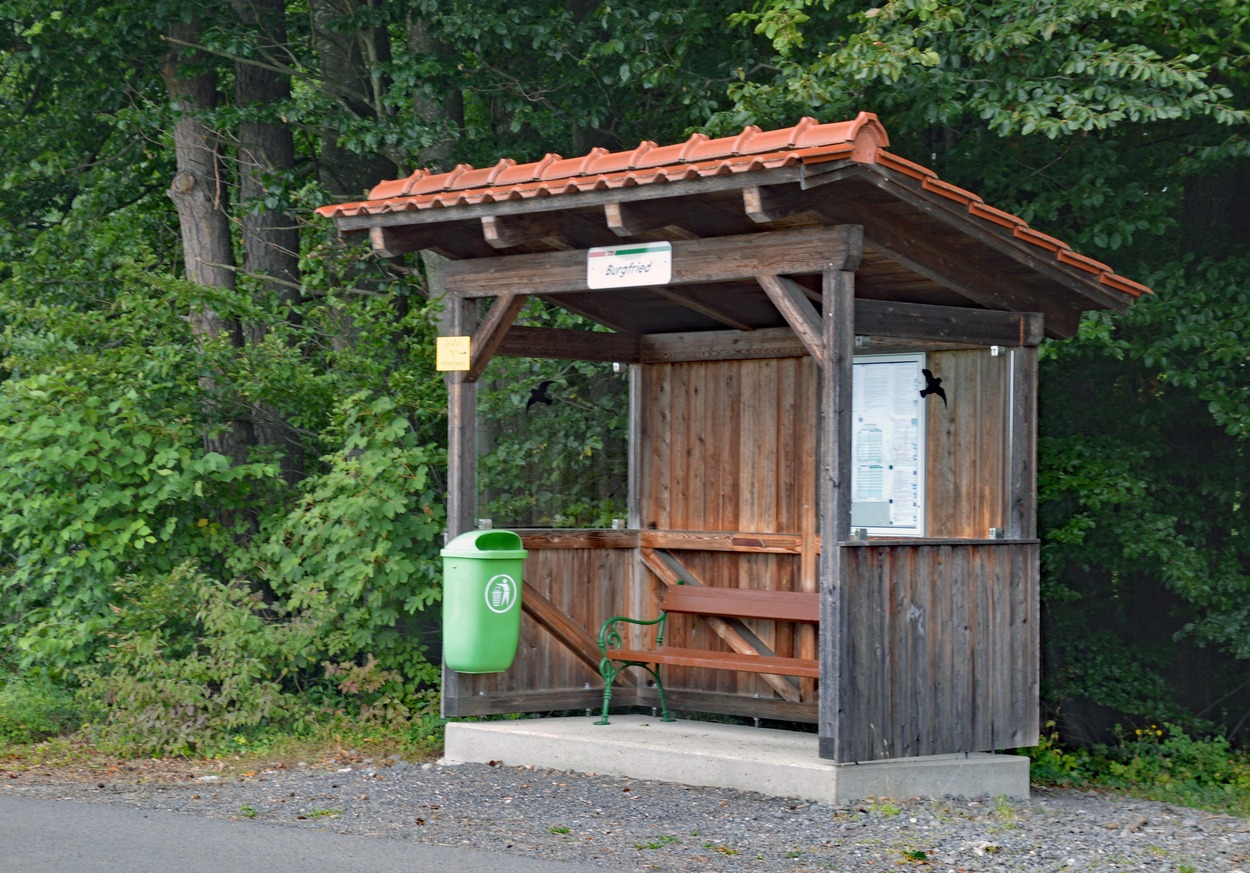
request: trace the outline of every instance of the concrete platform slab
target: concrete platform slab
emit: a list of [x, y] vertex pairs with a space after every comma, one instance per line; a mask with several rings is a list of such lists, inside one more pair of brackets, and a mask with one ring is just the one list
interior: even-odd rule
[[1027, 798], [1029, 793], [1029, 760], [1023, 756], [980, 753], [936, 756], [854, 764], [835, 764], [819, 758], [816, 734], [692, 721], [665, 722], [644, 716], [614, 715], [610, 726], [595, 725], [593, 716], [447, 724], [445, 760], [448, 764], [498, 762], [510, 766], [526, 766], [736, 789], [836, 804], [872, 797], [912, 798], [991, 797]]

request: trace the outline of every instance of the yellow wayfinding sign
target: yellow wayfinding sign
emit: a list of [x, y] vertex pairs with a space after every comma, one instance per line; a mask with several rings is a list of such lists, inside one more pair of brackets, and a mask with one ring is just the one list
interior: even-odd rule
[[670, 242], [660, 242], [627, 244], [616, 246], [592, 248], [587, 251], [587, 286], [594, 289], [669, 284], [672, 274], [672, 246]]
[[469, 371], [471, 363], [471, 337], [467, 336], [436, 337], [436, 371]]

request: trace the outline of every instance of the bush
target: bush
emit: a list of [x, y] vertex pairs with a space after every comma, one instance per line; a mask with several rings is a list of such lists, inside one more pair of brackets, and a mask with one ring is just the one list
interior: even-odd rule
[[1130, 731], [1118, 728], [1119, 742], [1067, 750], [1061, 743], [1054, 722], [1050, 721], [1039, 745], [1025, 751], [1032, 760], [1031, 780], [1036, 783], [1115, 789], [1135, 796], [1187, 806], [1250, 815], [1250, 753], [1233, 748], [1225, 737], [1218, 735], [1197, 739], [1176, 725], [1152, 723]]
[[13, 676], [0, 686], [0, 744], [24, 744], [36, 742], [76, 730], [80, 722], [80, 713], [72, 691], [46, 677], [34, 676]]
[[106, 633], [111, 644], [102, 650], [95, 664], [81, 670], [80, 698], [96, 721], [91, 730], [101, 749], [122, 754], [202, 754], [215, 736], [266, 724], [291, 722], [303, 707], [286, 681], [307, 664], [314, 632], [306, 622], [276, 620], [260, 598], [245, 588], [224, 585], [199, 573], [188, 563], [168, 575], [153, 577], [127, 577], [115, 583], [118, 600], [116, 625]]

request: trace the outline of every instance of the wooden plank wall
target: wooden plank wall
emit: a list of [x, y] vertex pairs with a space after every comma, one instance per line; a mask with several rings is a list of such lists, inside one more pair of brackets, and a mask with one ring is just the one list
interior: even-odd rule
[[838, 643], [845, 668], [839, 710], [847, 715], [837, 760], [858, 761], [1031, 746], [1038, 741], [1039, 622], [1038, 609], [1038, 544], [1034, 542], [980, 543], [849, 545], [846, 602], [848, 632]]
[[[714, 586], [816, 592], [815, 487], [814, 463], [817, 422], [817, 367], [810, 357], [653, 364], [644, 366], [640, 382], [643, 447], [639, 480], [639, 515], [644, 531], [688, 531], [791, 534], [801, 545], [795, 554], [759, 554], [744, 550], [700, 550], [696, 541], [683, 548], [670, 537], [669, 552], [703, 582]], [[782, 705], [774, 690], [758, 676], [739, 672], [685, 669], [667, 670], [665, 681], [676, 703], [698, 695], [705, 711], [768, 715], [770, 701]], [[749, 625], [778, 654], [816, 657], [814, 629], [760, 621]], [[701, 619], [689, 616], [672, 617], [668, 640], [676, 645], [715, 649], [725, 647]], [[660, 582], [644, 570], [645, 613], [653, 615]], [[789, 718], [814, 718], [816, 712], [792, 704], [781, 707]], [[813, 702], [816, 688], [809, 681], [804, 689], [806, 702]]]
[[[461, 716], [496, 713], [574, 710], [600, 706], [603, 686], [599, 673], [580, 659], [529, 615], [523, 615], [520, 646], [514, 665], [504, 673], [474, 675], [460, 674], [461, 694], [456, 714]], [[631, 600], [631, 592], [636, 590], [636, 548], [606, 547], [602, 541], [570, 533], [554, 548], [547, 540], [522, 537], [529, 552], [525, 563], [525, 581], [594, 638], [606, 617], [622, 613], [636, 614], [639, 606]]]
[[[1037, 543], [984, 541], [990, 527], [1004, 527], [1010, 358], [979, 350], [930, 353], [930, 366], [948, 385], [949, 406], [928, 402], [930, 539], [975, 539], [976, 543], [849, 544], [846, 627], [840, 646], [844, 672], [840, 761], [1030, 746], [1037, 737]], [[529, 534], [526, 580], [591, 638], [610, 615], [655, 616], [660, 582], [642, 563], [639, 545], [664, 551], [709, 585], [780, 590], [818, 590], [815, 493], [818, 372], [810, 357], [647, 364], [636, 377], [638, 424], [636, 531]], [[527, 615], [517, 664], [504, 674], [461, 675], [456, 715], [597, 709], [603, 685], [596, 671]], [[816, 683], [805, 682], [800, 703], [785, 702], [760, 677], [733, 671], [669, 670], [666, 681], [674, 708], [805, 721], [815, 720]], [[816, 656], [813, 630], [759, 621], [751, 628], [780, 653]], [[674, 621], [669, 638], [674, 644], [718, 648], [723, 646], [700, 620]], [[617, 688], [615, 703], [654, 705], [653, 691], [636, 683]]]
[[639, 499], [643, 529], [800, 533], [806, 497], [802, 458], [814, 441], [816, 424], [816, 367], [811, 358], [797, 358], [658, 364], [643, 367], [642, 437], [644, 446]]
[[927, 451], [926, 492], [927, 536], [931, 538], [987, 538], [990, 529], [1007, 527], [1007, 493], [1010, 386], [1010, 359], [1007, 350], [994, 357], [988, 349], [930, 352], [926, 359], [927, 367], [942, 380], [950, 405], [935, 397], [928, 398], [926, 426]]

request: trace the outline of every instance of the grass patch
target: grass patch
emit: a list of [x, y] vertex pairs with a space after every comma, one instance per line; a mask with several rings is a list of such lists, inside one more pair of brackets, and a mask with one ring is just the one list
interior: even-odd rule
[[405, 727], [360, 725], [345, 717], [332, 719], [319, 726], [297, 730], [263, 727], [203, 737], [200, 747], [206, 751], [201, 755], [126, 756], [101, 748], [94, 742], [90, 724], [71, 732], [26, 743], [0, 737], [0, 773], [36, 772], [71, 780], [134, 780], [141, 781], [186, 779], [211, 773], [225, 778], [304, 763], [314, 766], [350, 764], [368, 759], [381, 762], [394, 758], [414, 763], [434, 760], [442, 753], [445, 722], [441, 717], [430, 715], [412, 719]]

